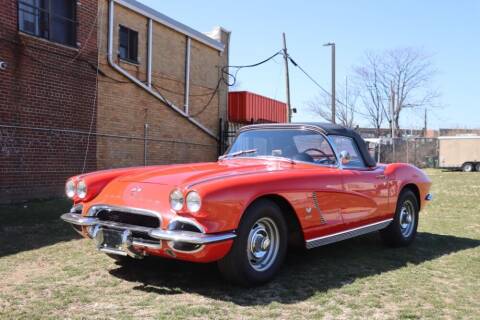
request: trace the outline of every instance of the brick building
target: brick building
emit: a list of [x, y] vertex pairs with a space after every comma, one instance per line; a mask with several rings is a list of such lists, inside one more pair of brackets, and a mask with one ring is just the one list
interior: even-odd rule
[[218, 150], [218, 139], [221, 120], [226, 119], [227, 87], [222, 80], [222, 70], [228, 63], [228, 47], [229, 33], [219, 27], [207, 35], [192, 29], [133, 0], [86, 0], [80, 1], [21, 0], [5, 1], [0, 12], [0, 62], [6, 62], [6, 70], [0, 70], [0, 203], [62, 195], [65, 178], [78, 173], [107, 168], [160, 163], [207, 161], [216, 159]]
[[[81, 172], [84, 165], [84, 157], [87, 146], [87, 136], [82, 132], [88, 132], [92, 121], [92, 112], [95, 106], [95, 98], [97, 55], [97, 33], [90, 28], [95, 22], [97, 11], [97, 0], [82, 0], [82, 6], [69, 5], [66, 3], [54, 8], [39, 5], [39, 1], [2, 1], [0, 12], [0, 61], [6, 62], [6, 68], [0, 71], [0, 202], [5, 202], [36, 197], [47, 197], [61, 192], [64, 179], [74, 172]], [[96, 149], [95, 140], [91, 138], [86, 163], [86, 170], [95, 169]]]

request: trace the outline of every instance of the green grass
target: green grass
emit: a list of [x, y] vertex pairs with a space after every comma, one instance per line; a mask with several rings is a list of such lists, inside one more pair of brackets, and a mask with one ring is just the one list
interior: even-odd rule
[[38, 202], [20, 206], [0, 206], [0, 318], [73, 318], [125, 319], [144, 318], [259, 318], [400, 319], [480, 319], [480, 173], [443, 172], [439, 170], [428, 170], [433, 182], [434, 200], [421, 214], [418, 238], [410, 248], [392, 249], [383, 246], [377, 233], [302, 253], [291, 253], [278, 277], [267, 285], [252, 289], [235, 288], [224, 284], [214, 265], [201, 265], [154, 259], [135, 262], [127, 267], [119, 266], [106, 256], [97, 252], [92, 242], [79, 239], [69, 226], [59, 221], [58, 216], [68, 210], [69, 204], [65, 201]]

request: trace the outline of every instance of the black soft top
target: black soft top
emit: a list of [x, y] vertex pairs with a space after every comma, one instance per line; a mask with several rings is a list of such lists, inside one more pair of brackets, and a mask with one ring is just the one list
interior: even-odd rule
[[268, 128], [277, 127], [286, 127], [284, 126], [293, 127], [299, 127], [306, 126], [315, 127], [320, 130], [326, 135], [334, 135], [345, 136], [353, 139], [357, 145], [362, 157], [363, 157], [365, 164], [369, 167], [375, 167], [377, 162], [371, 157], [366, 144], [362, 137], [358, 133], [352, 129], [347, 128], [339, 125], [330, 123], [308, 122], [302, 122], [300, 123], [278, 124], [260, 124], [251, 126], [247, 126], [245, 129], [249, 127], [264, 127]]

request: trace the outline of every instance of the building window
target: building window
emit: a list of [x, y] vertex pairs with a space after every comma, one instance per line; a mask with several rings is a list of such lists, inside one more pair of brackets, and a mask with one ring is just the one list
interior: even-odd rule
[[119, 55], [120, 59], [136, 63], [138, 63], [138, 32], [130, 29], [120, 25], [119, 36]]
[[72, 0], [20, 0], [18, 3], [18, 12], [19, 30], [26, 33], [66, 45], [75, 46], [76, 39], [76, 24], [75, 17], [76, 1]]

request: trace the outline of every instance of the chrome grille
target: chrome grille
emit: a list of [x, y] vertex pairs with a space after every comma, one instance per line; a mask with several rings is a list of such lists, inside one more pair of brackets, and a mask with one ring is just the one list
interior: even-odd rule
[[101, 210], [95, 215], [99, 220], [106, 221], [110, 221], [132, 225], [145, 227], [150, 228], [160, 228], [160, 219], [157, 217], [135, 213], [128, 212], [124, 211], [110, 210]]

